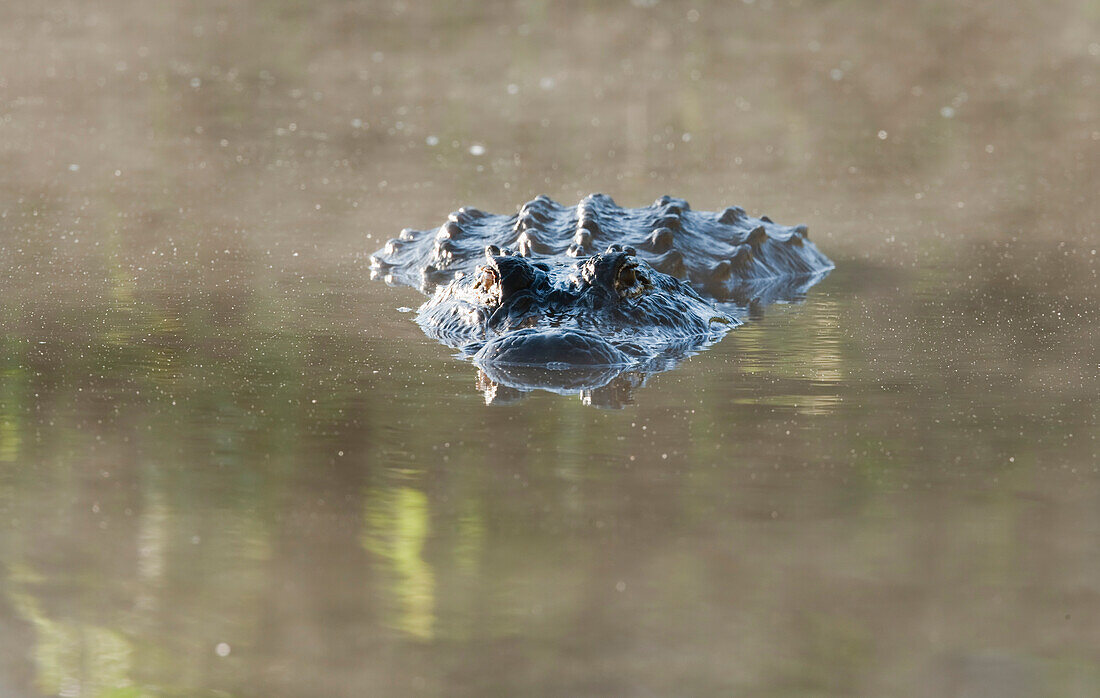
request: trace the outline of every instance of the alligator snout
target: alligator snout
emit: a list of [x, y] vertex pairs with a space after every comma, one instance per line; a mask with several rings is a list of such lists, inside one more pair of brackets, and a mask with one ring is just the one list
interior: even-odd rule
[[475, 360], [489, 364], [522, 365], [604, 366], [629, 365], [634, 359], [604, 339], [592, 333], [569, 329], [556, 329], [526, 329], [515, 331], [487, 342], [475, 356]]

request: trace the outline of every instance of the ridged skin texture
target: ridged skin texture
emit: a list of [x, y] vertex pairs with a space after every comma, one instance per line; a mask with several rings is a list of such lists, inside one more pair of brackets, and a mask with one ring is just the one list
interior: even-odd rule
[[718, 301], [730, 301], [744, 306], [753, 301], [768, 302], [801, 294], [834, 265], [808, 240], [806, 226], [780, 226], [766, 217], [754, 218], [737, 206], [717, 212], [695, 212], [685, 200], [662, 196], [649, 207], [623, 209], [605, 194], [591, 194], [575, 206], [565, 207], [542, 195], [525, 204], [513, 216], [495, 215], [467, 207], [451, 214], [440, 228], [430, 231], [405, 230], [371, 257], [372, 268], [396, 282], [416, 287], [428, 293], [460, 272], [469, 274], [480, 262], [486, 245], [512, 249], [525, 258], [559, 264], [590, 256], [614, 244], [633, 247], [638, 257], [665, 274], [686, 280], [699, 292]]

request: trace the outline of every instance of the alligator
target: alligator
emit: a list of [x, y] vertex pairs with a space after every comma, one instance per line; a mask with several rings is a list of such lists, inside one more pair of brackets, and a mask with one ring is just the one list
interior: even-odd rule
[[733, 206], [717, 213], [692, 211], [685, 200], [663, 197], [646, 208], [621, 209], [606, 195], [592, 194], [568, 209], [541, 195], [510, 216], [496, 215], [465, 207], [456, 212], [436, 231], [404, 230], [371, 257], [372, 275], [383, 275], [388, 282], [413, 286], [432, 297], [420, 307], [417, 319], [425, 333], [471, 358], [481, 369], [479, 383], [487, 397], [535, 388], [581, 393], [597, 403], [600, 389], [610, 395], [627, 394], [649, 374], [669, 369], [680, 360], [718, 340], [740, 321], [736, 311], [781, 299], [798, 298], [834, 266], [808, 239], [805, 226], [784, 227]]

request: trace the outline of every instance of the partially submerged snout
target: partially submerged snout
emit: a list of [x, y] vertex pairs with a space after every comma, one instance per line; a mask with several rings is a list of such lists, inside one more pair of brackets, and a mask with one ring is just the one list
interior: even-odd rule
[[475, 356], [475, 360], [483, 363], [513, 365], [611, 366], [630, 364], [635, 359], [596, 334], [570, 329], [536, 329], [530, 328], [516, 331], [493, 339], [484, 345]]

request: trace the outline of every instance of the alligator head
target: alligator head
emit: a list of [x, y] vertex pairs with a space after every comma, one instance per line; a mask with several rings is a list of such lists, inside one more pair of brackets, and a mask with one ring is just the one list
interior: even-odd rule
[[459, 274], [420, 308], [418, 320], [427, 334], [474, 357], [476, 363], [509, 366], [592, 367], [638, 365], [674, 351], [679, 355], [720, 338], [736, 321], [703, 299], [686, 283], [656, 270], [637, 257], [634, 248], [612, 245], [604, 252], [568, 265], [534, 261], [493, 245], [486, 247], [484, 261], [470, 273]]

